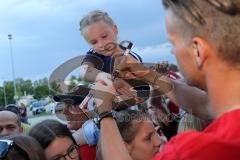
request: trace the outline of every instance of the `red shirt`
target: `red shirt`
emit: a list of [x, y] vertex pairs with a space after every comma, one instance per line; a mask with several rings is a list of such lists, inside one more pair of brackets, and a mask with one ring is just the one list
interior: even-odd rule
[[170, 101], [167, 106], [170, 112], [172, 113], [179, 114], [179, 107], [172, 102]]
[[92, 146], [84, 145], [85, 146], [81, 146], [79, 149], [79, 153], [81, 158], [81, 160], [95, 160], [96, 158], [96, 146]]
[[203, 132], [198, 132], [192, 131], [183, 133], [176, 136], [171, 139], [164, 147], [161, 153], [159, 153], [151, 160], [176, 160], [174, 159], [181, 160], [217, 160], [233, 160], [240, 159], [240, 121], [239, 123], [240, 117], [240, 109], [239, 109], [224, 114], [207, 127]]

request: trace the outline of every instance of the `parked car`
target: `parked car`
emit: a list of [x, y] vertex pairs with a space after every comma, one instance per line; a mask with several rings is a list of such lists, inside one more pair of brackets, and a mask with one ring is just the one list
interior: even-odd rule
[[31, 100], [28, 105], [29, 105], [30, 111], [32, 111], [32, 104], [38, 102], [38, 101], [34, 99], [35, 100]]
[[64, 108], [64, 103], [63, 102], [59, 102], [55, 105], [54, 110], [54, 112], [55, 114], [62, 113], [62, 112]]
[[56, 102], [52, 102], [46, 105], [45, 106], [46, 112], [48, 112], [54, 114], [54, 107], [55, 107], [57, 103]]
[[34, 102], [31, 106], [32, 110], [32, 114], [35, 115], [39, 113], [47, 111], [46, 110], [44, 104], [40, 102]]

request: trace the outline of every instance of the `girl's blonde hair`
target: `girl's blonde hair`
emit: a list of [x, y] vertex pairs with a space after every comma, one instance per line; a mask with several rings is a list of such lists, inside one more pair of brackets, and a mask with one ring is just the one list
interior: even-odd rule
[[95, 10], [90, 12], [82, 18], [80, 22], [80, 31], [83, 36], [85, 33], [86, 28], [92, 24], [96, 23], [97, 22], [102, 21], [104, 22], [111, 27], [115, 26], [115, 22], [113, 20], [108, 14], [109, 13], [99, 10]]

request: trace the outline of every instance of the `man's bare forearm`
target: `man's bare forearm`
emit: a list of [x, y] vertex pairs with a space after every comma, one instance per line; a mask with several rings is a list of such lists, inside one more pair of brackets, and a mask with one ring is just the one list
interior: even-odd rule
[[178, 106], [198, 117], [205, 120], [210, 121], [214, 119], [215, 117], [213, 113], [210, 109], [208, 96], [206, 92], [198, 88], [190, 86], [184, 82], [182, 82], [179, 80], [172, 80], [169, 78], [154, 71], [150, 70], [149, 69], [149, 73], [144, 77], [144, 80], [155, 86], [155, 90], [157, 88], [160, 95], [165, 95], [174, 103]]
[[179, 80], [170, 80], [174, 87], [172, 91], [165, 94], [170, 98], [170, 100], [174, 103], [190, 113], [200, 118], [208, 121], [212, 121], [215, 117], [214, 113], [212, 111], [210, 106], [208, 97], [207, 92], [204, 91], [198, 88], [190, 86], [184, 82], [182, 82]]

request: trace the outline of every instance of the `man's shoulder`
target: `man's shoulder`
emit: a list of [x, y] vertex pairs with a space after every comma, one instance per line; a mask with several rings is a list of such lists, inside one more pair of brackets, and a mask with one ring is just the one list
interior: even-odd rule
[[194, 160], [211, 159], [223, 159], [234, 160], [237, 158], [235, 157], [240, 157], [240, 151], [239, 153], [240, 147], [240, 141], [238, 137], [235, 137], [238, 139], [234, 140], [233, 138], [227, 139], [222, 138], [217, 135], [206, 133], [195, 132], [191, 131], [193, 132], [187, 132], [179, 135], [170, 140], [164, 147], [164, 149], [156, 155], [153, 159], [154, 160], [159, 160], [166, 159], [170, 160], [177, 159], [190, 159]]
[[217, 159], [215, 158], [224, 159], [234, 159], [235, 156], [239, 157], [240, 155], [240, 124], [236, 122], [240, 117], [240, 110], [235, 110], [224, 114], [207, 127], [204, 131], [201, 132], [191, 131], [179, 134], [171, 139], [164, 147], [163, 151], [155, 156], [153, 160], [164, 159]]

